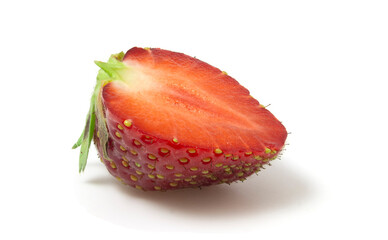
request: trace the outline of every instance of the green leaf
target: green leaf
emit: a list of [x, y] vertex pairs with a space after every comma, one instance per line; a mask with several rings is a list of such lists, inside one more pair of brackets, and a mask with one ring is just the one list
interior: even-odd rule
[[81, 135], [77, 141], [72, 147], [72, 149], [74, 149], [78, 148], [81, 144], [83, 139], [84, 134], [84, 130]]
[[77, 148], [81, 146], [79, 158], [79, 172], [81, 172], [85, 169], [87, 162], [88, 155], [92, 139], [93, 139], [96, 121], [96, 117], [98, 117], [98, 130], [101, 132], [100, 143], [103, 149], [103, 156], [105, 159], [109, 159], [107, 155], [107, 143], [109, 138], [101, 99], [100, 96], [102, 86], [104, 86], [106, 82], [117, 80], [121, 80], [120, 73], [122, 69], [126, 68], [126, 66], [122, 61], [124, 57], [124, 52], [119, 52], [121, 53], [111, 55], [110, 59], [106, 62], [95, 61], [96, 64], [101, 68], [98, 73], [97, 78], [97, 82], [91, 99], [90, 106], [85, 125], [84, 129], [81, 135], [77, 141], [73, 146], [73, 149]]
[[94, 112], [94, 104], [93, 104], [88, 115], [88, 119], [85, 127], [83, 139], [82, 140], [80, 153], [79, 160], [79, 172], [85, 171], [84, 170], [86, 166], [88, 155], [92, 139], [93, 139], [95, 124], [95, 120], [96, 116]]
[[121, 79], [119, 71], [127, 67], [125, 65], [121, 60], [124, 55], [123, 53], [118, 53], [120, 54], [112, 55], [108, 61], [108, 62], [95, 61], [95, 64], [101, 68], [106, 74], [101, 73], [101, 69], [98, 76], [98, 80], [101, 79], [111, 78], [112, 80], [116, 80]]

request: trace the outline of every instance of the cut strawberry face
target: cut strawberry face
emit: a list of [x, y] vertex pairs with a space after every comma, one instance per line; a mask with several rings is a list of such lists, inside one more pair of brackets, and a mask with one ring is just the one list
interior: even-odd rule
[[243, 87], [234, 79], [218, 69], [195, 58], [179, 53], [158, 49], [131, 48], [125, 55], [122, 53], [112, 56], [108, 63], [96, 62], [101, 68], [84, 132], [75, 146], [82, 145], [80, 160], [80, 171], [85, 167], [88, 147], [93, 136], [103, 161], [111, 173], [126, 184], [145, 190], [163, 190], [210, 185], [223, 182], [227, 183], [242, 179], [259, 170], [262, 165], [275, 158], [283, 147], [287, 134], [286, 129], [274, 116], [249, 94], [248, 90]]

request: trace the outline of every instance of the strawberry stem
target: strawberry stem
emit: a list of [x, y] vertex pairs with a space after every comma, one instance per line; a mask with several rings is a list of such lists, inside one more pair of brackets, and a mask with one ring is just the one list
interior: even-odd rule
[[98, 128], [101, 133], [100, 139], [100, 143], [103, 148], [103, 152], [104, 158], [108, 159], [106, 148], [108, 140], [108, 130], [106, 126], [105, 117], [103, 113], [103, 108], [100, 94], [102, 86], [111, 81], [120, 79], [118, 72], [118, 70], [122, 69], [126, 66], [121, 62], [124, 56], [124, 52], [120, 52], [120, 53], [112, 55], [111, 56], [107, 63], [96, 61], [94, 62], [101, 68], [97, 76], [97, 82], [91, 99], [90, 106], [85, 125], [84, 129], [81, 135], [77, 141], [73, 146], [72, 149], [77, 149], [75, 148], [81, 147], [80, 151], [79, 160], [79, 172], [84, 171], [86, 165], [91, 142], [93, 138], [96, 125], [96, 116], [98, 119]]

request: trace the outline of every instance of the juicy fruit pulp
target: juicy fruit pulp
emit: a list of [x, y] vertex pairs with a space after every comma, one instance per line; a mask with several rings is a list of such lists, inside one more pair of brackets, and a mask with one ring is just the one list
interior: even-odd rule
[[81, 145], [80, 164], [80, 171], [84, 169], [91, 137], [93, 137], [101, 158], [109, 172], [124, 183], [145, 190], [163, 190], [210, 185], [220, 183], [228, 183], [245, 178], [255, 172], [277, 156], [284, 145], [287, 133], [283, 125], [266, 109], [259, 102], [249, 95], [249, 91], [243, 87], [234, 79], [223, 72], [199, 60], [180, 53], [157, 49], [132, 48], [125, 54], [114, 54], [107, 63], [96, 62], [102, 69], [99, 73], [84, 132], [75, 147]]

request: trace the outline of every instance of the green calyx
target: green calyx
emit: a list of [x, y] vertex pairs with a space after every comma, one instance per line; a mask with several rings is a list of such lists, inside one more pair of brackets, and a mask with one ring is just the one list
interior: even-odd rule
[[97, 120], [97, 131], [99, 131], [99, 137], [100, 145], [103, 150], [103, 157], [108, 160], [107, 151], [108, 134], [108, 130], [106, 124], [101, 97], [101, 91], [103, 86], [112, 81], [121, 80], [120, 73], [122, 69], [126, 68], [125, 64], [122, 62], [124, 55], [123, 51], [119, 53], [111, 55], [108, 62], [95, 61], [96, 65], [101, 68], [98, 73], [97, 78], [97, 82], [91, 99], [89, 111], [87, 115], [85, 126], [83, 131], [77, 142], [73, 145], [73, 149], [81, 147], [80, 151], [79, 160], [79, 172], [84, 171], [87, 161], [89, 151], [92, 139], [93, 139]]

